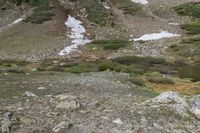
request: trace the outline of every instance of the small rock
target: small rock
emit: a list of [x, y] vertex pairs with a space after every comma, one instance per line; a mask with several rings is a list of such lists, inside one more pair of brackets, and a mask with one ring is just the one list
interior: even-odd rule
[[54, 64], [58, 64], [60, 62], [56, 60], [53, 61]]
[[68, 122], [64, 121], [61, 122], [52, 129], [52, 131], [56, 133], [60, 131], [61, 129], [68, 128], [69, 124]]
[[169, 109], [173, 109], [176, 113], [183, 117], [189, 117], [188, 110], [189, 110], [189, 106], [186, 100], [182, 97], [176, 92], [168, 91], [170, 92], [165, 92], [156, 97], [152, 99], [147, 101], [147, 103], [154, 104], [156, 104], [158, 106], [162, 105], [166, 105]]
[[171, 104], [169, 103], [180, 104], [187, 105], [187, 103], [185, 99], [180, 96], [177, 92], [169, 91], [170, 92], [165, 92], [154, 98], [146, 102], [160, 103], [163, 104]]
[[48, 88], [44, 87], [38, 87], [38, 90], [46, 90]]
[[200, 119], [200, 95], [193, 97], [190, 101], [191, 108], [191, 112], [199, 119]]
[[113, 122], [117, 124], [122, 125], [123, 123], [121, 119], [119, 118], [118, 118], [113, 121]]
[[5, 76], [8, 76], [8, 73], [4, 73]]
[[33, 72], [37, 71], [37, 68], [32, 68], [31, 71], [33, 71]]
[[38, 96], [33, 93], [28, 91], [26, 91], [25, 94], [25, 96], [32, 97], [36, 97]]
[[10, 112], [6, 112], [6, 114], [5, 112], [1, 118], [0, 116], [0, 124], [1, 130], [0, 131], [4, 133], [5, 132], [9, 132], [11, 127], [11, 123], [12, 125], [11, 120], [12, 113]]
[[66, 94], [63, 94], [55, 96], [58, 101], [57, 100], [57, 104], [56, 107], [59, 108], [68, 109], [75, 110], [80, 108], [80, 104], [75, 96], [73, 96]]

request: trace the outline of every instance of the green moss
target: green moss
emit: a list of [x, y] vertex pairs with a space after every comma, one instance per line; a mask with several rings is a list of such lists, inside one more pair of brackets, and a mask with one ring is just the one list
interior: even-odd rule
[[108, 50], [116, 50], [120, 48], [128, 46], [128, 45], [131, 43], [125, 40], [97, 40], [95, 41], [94, 41], [91, 43], [97, 46], [103, 47], [103, 49]]

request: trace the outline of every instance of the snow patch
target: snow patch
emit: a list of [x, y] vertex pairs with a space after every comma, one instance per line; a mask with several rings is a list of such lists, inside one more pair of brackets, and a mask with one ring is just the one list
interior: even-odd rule
[[19, 18], [13, 22], [4, 27], [0, 28], [0, 31], [12, 26], [18, 23], [19, 23], [24, 20], [25, 17], [23, 16], [20, 18]]
[[158, 40], [164, 38], [178, 37], [182, 35], [178, 34], [169, 33], [168, 31], [161, 31], [160, 33], [156, 33], [146, 34], [138, 38], [132, 39], [135, 41], [143, 41]]
[[146, 0], [131, 0], [132, 2], [137, 3], [144, 5], [148, 4], [148, 1]]
[[104, 6], [104, 8], [109, 10], [111, 8], [108, 6]]
[[169, 25], [180, 25], [180, 23], [171, 23], [173, 22], [169, 23]]
[[91, 40], [89, 40], [86, 36], [85, 38], [84, 33], [86, 33], [86, 31], [84, 27], [82, 26], [82, 22], [69, 15], [67, 21], [66, 20], [65, 25], [69, 27], [70, 29], [71, 27], [71, 34], [68, 36], [72, 39], [72, 43], [71, 45], [66, 47], [62, 50], [59, 53], [60, 56], [64, 56], [63, 55], [71, 53], [71, 52], [76, 50], [77, 49], [79, 45], [83, 45], [91, 42]]

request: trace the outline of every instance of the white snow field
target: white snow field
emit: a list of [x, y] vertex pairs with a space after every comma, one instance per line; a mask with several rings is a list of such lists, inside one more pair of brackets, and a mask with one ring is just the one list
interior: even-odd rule
[[91, 42], [91, 40], [89, 40], [86, 36], [85, 38], [84, 33], [86, 33], [86, 31], [84, 27], [82, 26], [82, 22], [73, 17], [69, 15], [67, 21], [66, 20], [65, 25], [69, 27], [70, 29], [71, 27], [71, 32], [70, 37], [72, 40], [72, 44], [70, 46], [66, 46], [64, 49], [59, 52], [60, 57], [61, 56], [71, 53], [71, 52], [76, 50], [78, 47], [78, 46], [86, 44]]

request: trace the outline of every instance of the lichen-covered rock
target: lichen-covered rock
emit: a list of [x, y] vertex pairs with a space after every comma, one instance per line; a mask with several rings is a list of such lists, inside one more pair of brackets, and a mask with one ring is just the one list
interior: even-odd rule
[[182, 97], [179, 93], [171, 91], [167, 92], [165, 92], [156, 97], [152, 99], [147, 101], [147, 103], [156, 104], [158, 106], [164, 105], [165, 106], [170, 107], [168, 108], [172, 109], [178, 114], [183, 117], [187, 117], [189, 116], [188, 111], [189, 113], [189, 106], [185, 98]]
[[9, 132], [11, 127], [11, 119], [12, 113], [11, 112], [7, 112], [3, 114], [1, 118], [0, 116], [0, 132], [4, 132], [2, 133], [6, 132]]
[[70, 95], [66, 94], [63, 94], [55, 96], [57, 101], [56, 103], [56, 107], [59, 108], [73, 110], [79, 109], [80, 107], [80, 103], [78, 101], [77, 97]]
[[190, 101], [191, 111], [199, 120], [200, 118], [200, 95], [196, 96], [194, 96]]

